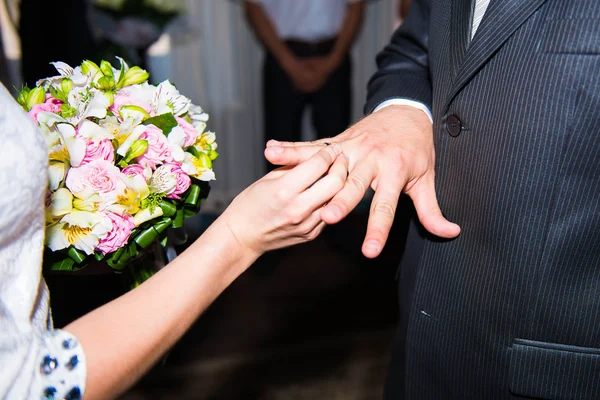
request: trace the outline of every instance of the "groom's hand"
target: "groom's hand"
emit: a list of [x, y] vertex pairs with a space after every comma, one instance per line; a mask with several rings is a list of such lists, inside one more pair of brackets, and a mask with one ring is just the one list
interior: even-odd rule
[[455, 238], [460, 232], [460, 227], [448, 221], [443, 217], [437, 201], [434, 185], [434, 172], [435, 158], [431, 123], [422, 111], [408, 106], [391, 106], [382, 109], [368, 116], [336, 137], [312, 142], [284, 143], [273, 141], [268, 142], [264, 156], [275, 165], [293, 165], [304, 161], [328, 143], [339, 143], [349, 159], [349, 174], [344, 187], [321, 212], [321, 218], [328, 224], [336, 223], [348, 215], [360, 202], [369, 186], [376, 191], [372, 202], [366, 236], [361, 250], [366, 257], [373, 258], [380, 254], [388, 237], [394, 218], [399, 197], [403, 191], [412, 199], [421, 223], [432, 234], [445, 238]]

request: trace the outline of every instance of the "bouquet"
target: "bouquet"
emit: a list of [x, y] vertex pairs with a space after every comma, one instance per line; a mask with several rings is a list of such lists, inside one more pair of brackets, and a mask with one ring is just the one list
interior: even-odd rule
[[208, 195], [208, 181], [215, 179], [211, 164], [218, 156], [214, 132], [205, 131], [208, 116], [201, 108], [179, 93], [176, 87], [167, 80], [155, 86], [146, 82], [150, 74], [138, 67], [130, 67], [120, 58], [120, 69], [115, 69], [107, 60], [97, 64], [87, 60], [75, 69], [62, 62], [53, 63], [60, 75], [38, 81], [34, 89], [23, 88], [18, 97], [18, 101], [43, 132], [49, 151], [49, 179], [46, 209], [45, 267], [51, 270], [70, 271], [81, 269], [93, 261], [105, 262], [116, 271], [121, 271], [134, 260], [139, 258], [151, 244], [166, 241], [167, 229], [182, 227], [185, 218], [195, 215], [199, 210], [201, 201]]

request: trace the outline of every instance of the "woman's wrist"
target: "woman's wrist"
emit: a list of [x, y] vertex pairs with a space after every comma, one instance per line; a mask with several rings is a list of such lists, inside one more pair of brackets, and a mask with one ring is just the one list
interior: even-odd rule
[[191, 247], [190, 250], [194, 252], [194, 247], [198, 246], [198, 249], [202, 249], [198, 257], [206, 261], [208, 265], [214, 264], [214, 261], [223, 268], [223, 272], [228, 276], [231, 275], [233, 280], [240, 275], [259, 258], [262, 253], [240, 241], [229, 224], [227, 212], [214, 222]]

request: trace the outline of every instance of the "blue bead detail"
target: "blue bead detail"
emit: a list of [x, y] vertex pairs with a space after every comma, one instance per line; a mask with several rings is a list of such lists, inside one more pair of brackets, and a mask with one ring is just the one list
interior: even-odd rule
[[49, 375], [51, 373], [57, 368], [58, 364], [57, 360], [49, 355], [46, 355], [42, 361], [40, 365], [40, 372], [45, 375]]
[[57, 389], [53, 387], [47, 387], [44, 391], [43, 393], [42, 400], [54, 400], [57, 392]]
[[81, 392], [79, 388], [79, 387], [76, 386], [73, 388], [65, 395], [64, 400], [80, 400], [81, 398]]
[[66, 365], [67, 369], [72, 370], [76, 368], [79, 362], [79, 359], [77, 355], [73, 355], [67, 363]]
[[76, 347], [78, 343], [77, 340], [76, 340], [72, 338], [67, 338], [69, 339], [65, 339], [62, 343], [63, 348], [69, 350], [67, 349], [72, 349]]

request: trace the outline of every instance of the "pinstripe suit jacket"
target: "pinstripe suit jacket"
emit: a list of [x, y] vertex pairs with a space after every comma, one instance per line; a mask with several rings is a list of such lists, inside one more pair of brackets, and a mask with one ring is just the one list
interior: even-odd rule
[[[462, 234], [455, 240], [416, 239], [418, 227], [411, 232], [400, 275], [401, 319], [386, 393], [389, 399], [501, 399], [524, 398], [561, 399], [600, 399], [600, 0], [492, 0], [476, 35], [467, 47], [469, 5], [462, 0], [414, 0], [409, 16], [378, 57], [379, 70], [369, 83], [368, 112], [387, 99], [401, 97], [423, 102], [432, 108], [436, 162], [436, 187], [440, 205], [448, 219], [462, 225]], [[457, 136], [448, 135], [447, 119], [455, 115], [461, 122]]]

